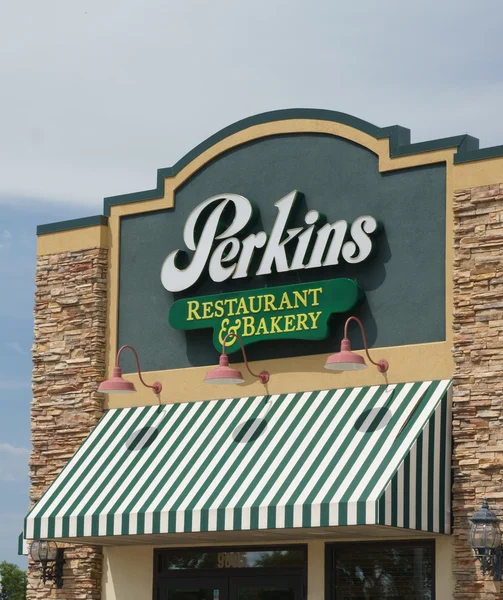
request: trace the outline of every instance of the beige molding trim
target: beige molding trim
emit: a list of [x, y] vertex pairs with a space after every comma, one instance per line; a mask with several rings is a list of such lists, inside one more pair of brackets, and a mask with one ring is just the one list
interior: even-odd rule
[[[206, 372], [218, 363], [218, 353], [215, 352], [215, 365], [179, 369], [147, 372], [143, 374], [147, 383], [161, 381], [163, 388], [160, 398], [162, 404], [221, 399], [232, 397], [257, 396], [343, 388], [405, 382], [447, 379], [452, 378], [454, 367], [449, 345], [445, 342], [372, 349], [372, 355], [376, 358], [386, 358], [390, 364], [389, 372], [381, 375], [373, 365], [362, 371], [344, 372], [329, 371], [323, 368], [327, 355], [316, 355], [251, 362], [251, 368], [257, 371], [267, 369], [271, 374], [270, 382], [264, 386], [249, 376], [243, 363], [232, 363], [241, 370], [246, 379], [245, 383], [240, 385], [210, 385], [203, 383]], [[125, 378], [134, 382], [137, 392], [133, 394], [106, 395], [106, 408], [119, 408], [133, 406], [156, 405], [158, 400], [151, 390], [142, 386], [137, 374], [126, 374]]]
[[96, 248], [108, 248], [108, 227], [101, 225], [96, 225], [83, 228], [38, 235], [37, 240], [37, 256], [48, 255], [67, 252], [71, 252]]

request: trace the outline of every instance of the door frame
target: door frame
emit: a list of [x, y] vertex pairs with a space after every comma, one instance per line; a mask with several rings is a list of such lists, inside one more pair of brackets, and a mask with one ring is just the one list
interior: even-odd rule
[[[300, 598], [304, 600], [307, 596], [308, 562], [308, 544], [279, 544], [227, 545], [210, 546], [172, 547], [154, 548], [153, 557], [153, 583], [152, 596], [154, 600], [166, 600], [160, 596], [160, 585], [173, 579], [193, 581], [195, 577], [203, 579], [207, 578], [231, 580], [252, 577], [256, 579], [272, 577], [285, 578], [294, 577], [300, 582], [301, 586]], [[176, 570], [161, 572], [158, 567], [159, 557], [163, 552], [180, 550], [182, 551], [217, 552], [234, 552], [287, 550], [289, 549], [302, 550], [304, 554], [304, 566], [300, 572], [299, 567], [265, 568], [256, 568], [240, 569], [232, 568], [210, 569]]]

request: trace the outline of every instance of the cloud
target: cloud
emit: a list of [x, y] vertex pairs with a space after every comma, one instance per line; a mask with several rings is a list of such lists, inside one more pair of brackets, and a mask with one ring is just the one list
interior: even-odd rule
[[21, 345], [17, 342], [13, 341], [15, 342], [6, 342], [4, 346], [23, 356], [29, 355], [28, 354], [28, 352], [23, 349]]
[[30, 451], [26, 448], [19, 448], [7, 443], [0, 443], [0, 481], [9, 483], [23, 481], [27, 479], [28, 462]]
[[0, 379], [0, 391], [10, 391], [26, 389], [31, 389], [31, 382], [26, 380], [4, 379]]
[[5, 229], [6, 230], [0, 231], [0, 250], [5, 249], [9, 249], [12, 243], [12, 236], [11, 232]]
[[[271, 0], [203, 2], [199, 0], [183, 2], [117, 0], [55, 1], [30, 3], [30, 20], [21, 3], [14, 3], [0, 23], [0, 53], [13, 59], [1, 63], [2, 105], [9, 118], [4, 120], [0, 142], [1, 185], [0, 205], [18, 201], [18, 197], [35, 195], [48, 204], [79, 207], [83, 216], [102, 210], [102, 197], [154, 188], [157, 169], [171, 165], [208, 136], [239, 119], [262, 111], [301, 106], [345, 111], [384, 127], [397, 123], [411, 128], [414, 141], [468, 133], [480, 137], [483, 145], [503, 144], [501, 105], [503, 55], [500, 49], [503, 3], [499, 0], [485, 0], [482, 10], [474, 0], [425, 0], [419, 3], [396, 1], [339, 3], [326, 0]], [[470, 43], [459, 33], [470, 32]], [[37, 90], [37, 102], [33, 103], [33, 90]]]

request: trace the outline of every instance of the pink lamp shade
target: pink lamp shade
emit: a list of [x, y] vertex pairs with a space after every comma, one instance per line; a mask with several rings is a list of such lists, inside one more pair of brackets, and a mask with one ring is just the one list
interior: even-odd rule
[[136, 392], [135, 386], [131, 381], [125, 380], [122, 376], [122, 369], [116, 365], [113, 370], [113, 375], [110, 379], [103, 381], [98, 388], [98, 392], [105, 393], [124, 394]]
[[216, 384], [240, 384], [245, 382], [242, 374], [239, 370], [229, 367], [229, 360], [227, 354], [221, 354], [219, 361], [219, 366], [207, 372], [205, 379], [204, 378], [205, 383]]
[[329, 370], [340, 371], [348, 371], [361, 370], [365, 369], [367, 365], [363, 357], [351, 351], [349, 339], [344, 338], [341, 343], [341, 351], [328, 357], [325, 364], [325, 368]]

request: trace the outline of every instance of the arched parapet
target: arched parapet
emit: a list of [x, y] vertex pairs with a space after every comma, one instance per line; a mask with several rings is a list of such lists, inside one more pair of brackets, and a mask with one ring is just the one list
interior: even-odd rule
[[[381, 128], [366, 121], [342, 112], [318, 109], [287, 109], [263, 113], [246, 118], [226, 127], [208, 138], [189, 152], [172, 167], [162, 168], [157, 171], [157, 186], [153, 189], [105, 198], [104, 203], [104, 214], [109, 217], [114, 207], [134, 204], [138, 202], [159, 201], [149, 206], [143, 205], [142, 211], [174, 206], [174, 191], [189, 178], [213, 159], [226, 152], [243, 144], [276, 135], [315, 133], [332, 135], [345, 139], [368, 149], [377, 155], [380, 172], [442, 162], [452, 161], [460, 154], [470, 153], [470, 157], [478, 151], [478, 139], [468, 135], [462, 135], [410, 144], [410, 129], [396, 125]], [[138, 212], [132, 206], [130, 212]]]

